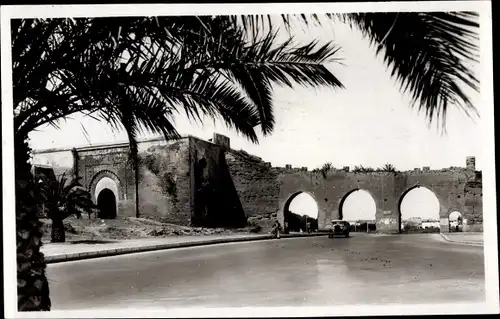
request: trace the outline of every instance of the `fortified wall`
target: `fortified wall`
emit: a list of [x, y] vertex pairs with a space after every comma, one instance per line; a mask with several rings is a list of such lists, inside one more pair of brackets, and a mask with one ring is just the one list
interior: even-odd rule
[[293, 198], [302, 192], [306, 192], [314, 198], [318, 205], [318, 226], [321, 230], [331, 219], [343, 219], [342, 205], [346, 198], [353, 192], [357, 190], [365, 190], [371, 195], [376, 204], [376, 215], [377, 231], [391, 233], [400, 233], [401, 210], [400, 206], [405, 195], [412, 190], [419, 187], [424, 187], [432, 191], [439, 200], [440, 207], [439, 214], [441, 232], [449, 232], [449, 214], [455, 211], [462, 213], [464, 227], [464, 231], [482, 231], [482, 179], [481, 172], [475, 171], [474, 158], [467, 158], [468, 164], [465, 168], [452, 168], [437, 170], [432, 170], [428, 167], [402, 172], [350, 172], [349, 168], [339, 169], [333, 168], [327, 172], [310, 172], [302, 168], [294, 169], [290, 166], [278, 169], [280, 184], [280, 212], [279, 219], [284, 222], [284, 214]]
[[376, 172], [360, 173], [350, 172], [348, 167], [341, 169], [333, 168], [327, 172], [308, 171], [307, 168], [275, 167], [259, 158], [245, 152], [231, 149], [229, 138], [215, 133], [213, 138], [207, 141], [191, 136], [168, 142], [161, 138], [139, 141], [139, 168], [137, 173], [130, 162], [128, 143], [101, 145], [68, 149], [53, 149], [34, 152], [33, 163], [37, 165], [51, 166], [57, 175], [64, 173], [80, 178], [81, 182], [90, 192], [95, 202], [107, 212], [103, 218], [112, 218], [116, 216], [146, 216], [168, 222], [183, 225], [241, 227], [248, 223], [257, 224], [267, 230], [277, 218], [285, 226], [285, 214], [292, 199], [302, 192], [309, 193], [318, 202], [318, 222], [320, 230], [332, 219], [342, 219], [342, 203], [351, 192], [360, 189], [368, 191], [375, 200], [377, 228], [381, 232], [398, 233], [400, 225], [400, 204], [405, 194], [416, 187], [427, 187], [439, 198], [441, 231], [447, 232], [449, 214], [454, 210], [462, 213], [465, 231], [482, 231], [482, 190], [481, 173], [475, 170], [474, 158], [468, 158], [466, 167], [432, 170], [428, 167], [404, 172]]
[[131, 217], [135, 216], [148, 217], [175, 224], [212, 227], [244, 227], [249, 221], [267, 228], [276, 220], [279, 203], [279, 188], [276, 175], [272, 170], [270, 164], [243, 151], [231, 150], [228, 137], [216, 134], [213, 139], [207, 141], [191, 136], [187, 136], [174, 141], [166, 141], [162, 138], [139, 141], [139, 168], [137, 175], [129, 159], [129, 143], [100, 145], [67, 149], [55, 149], [39, 150], [34, 152], [33, 161], [34, 166], [52, 167], [56, 175], [66, 174], [80, 179], [81, 184], [90, 191], [94, 203], [111, 202], [115, 212], [103, 214], [104, 218], [111, 216]]

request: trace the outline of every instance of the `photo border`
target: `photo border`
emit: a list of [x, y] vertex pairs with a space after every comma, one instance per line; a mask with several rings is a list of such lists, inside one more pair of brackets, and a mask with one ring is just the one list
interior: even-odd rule
[[[4, 273], [4, 308], [6, 317], [40, 318], [65, 317], [71, 318], [94, 317], [239, 317], [264, 316], [272, 317], [323, 316], [377, 315], [412, 314], [458, 314], [499, 313], [497, 221], [496, 214], [496, 190], [494, 144], [494, 128], [492, 42], [491, 1], [473, 1], [419, 2], [402, 2], [318, 3], [212, 4], [149, 4], [93, 5], [39, 5], [1, 6], [1, 43], [2, 87], [3, 213]], [[481, 118], [483, 139], [477, 143], [484, 143], [481, 159], [483, 175], [483, 217], [484, 241], [485, 283], [486, 303], [426, 305], [371, 305], [320, 307], [232, 308], [216, 308], [168, 309], [168, 311], [155, 309], [118, 309], [114, 311], [56, 311], [31, 313], [17, 311], [17, 294], [15, 236], [15, 207], [12, 86], [12, 67], [10, 25], [10, 19], [34, 17], [45, 18], [68, 17], [99, 17], [173, 15], [270, 14], [291, 13], [312, 13], [333, 12], [337, 13], [358, 12], [408, 12], [411, 11], [474, 11], [480, 13], [480, 70]]]

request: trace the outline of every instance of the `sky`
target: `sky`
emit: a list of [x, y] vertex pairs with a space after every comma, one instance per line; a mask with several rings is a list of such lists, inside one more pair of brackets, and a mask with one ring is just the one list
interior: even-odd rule
[[[314, 89], [297, 87], [293, 89], [278, 87], [274, 88], [275, 126], [272, 135], [259, 137], [259, 144], [253, 144], [218, 121], [205, 120], [203, 125], [189, 121], [182, 113], [174, 118], [177, 130], [184, 135], [193, 135], [207, 140], [216, 132], [230, 137], [232, 149], [243, 149], [268, 161], [274, 166], [284, 166], [291, 163], [294, 167], [306, 167], [313, 169], [329, 161], [336, 167], [362, 165], [376, 168], [390, 162], [399, 170], [409, 170], [416, 167], [429, 166], [436, 169], [453, 166], [465, 166], [465, 156], [476, 156], [476, 167], [481, 170], [481, 142], [480, 118], [469, 118], [456, 108], [450, 107], [447, 118], [447, 134], [443, 135], [434, 125], [429, 127], [424, 115], [410, 108], [409, 97], [399, 91], [399, 87], [384, 66], [381, 57], [375, 57], [374, 50], [358, 31], [338, 22], [321, 27], [294, 28], [296, 41], [319, 39], [321, 44], [332, 39], [341, 48], [337, 56], [342, 59], [342, 64], [335, 63], [327, 65], [346, 87], [335, 90], [324, 88]], [[60, 124], [60, 130], [49, 127], [42, 127], [30, 135], [31, 144], [34, 149], [80, 146], [126, 141], [126, 133], [113, 131], [105, 124], [76, 113], [72, 118]], [[472, 100], [480, 113], [479, 94], [470, 92]], [[82, 127], [88, 132], [88, 137], [84, 135]], [[313, 211], [312, 205], [308, 210]]]

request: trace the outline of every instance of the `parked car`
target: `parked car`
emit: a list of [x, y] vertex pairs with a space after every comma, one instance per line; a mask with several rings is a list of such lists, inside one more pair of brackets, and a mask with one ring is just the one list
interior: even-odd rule
[[333, 238], [337, 236], [349, 237], [350, 229], [350, 225], [347, 221], [339, 220], [332, 220], [330, 225], [326, 226], [329, 232], [329, 238]]

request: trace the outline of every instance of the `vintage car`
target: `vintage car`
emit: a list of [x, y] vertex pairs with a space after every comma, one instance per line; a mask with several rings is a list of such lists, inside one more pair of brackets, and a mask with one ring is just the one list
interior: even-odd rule
[[327, 225], [327, 227], [329, 234], [328, 233], [329, 238], [333, 238], [337, 236], [349, 237], [350, 229], [350, 225], [347, 221], [339, 220], [333, 220], [332, 219], [331, 224]]

